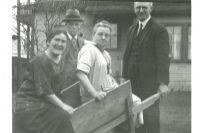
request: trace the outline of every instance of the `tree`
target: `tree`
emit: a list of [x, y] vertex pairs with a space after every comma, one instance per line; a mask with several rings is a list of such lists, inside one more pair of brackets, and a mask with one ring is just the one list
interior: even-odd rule
[[[90, 14], [91, 19], [93, 19], [95, 15], [96, 8], [97, 2], [96, 2], [76, 1], [71, 0], [69, 1], [57, 1], [41, 0], [43, 1], [38, 1], [34, 3], [28, 4], [26, 3], [21, 5], [20, 10], [21, 8], [20, 20], [21, 18], [21, 36], [22, 44], [21, 44], [24, 49], [25, 53], [28, 53], [28, 51], [31, 53], [32, 57], [36, 54], [41, 52], [45, 50], [46, 48], [46, 35], [56, 26], [63, 26], [64, 28], [64, 23], [62, 23], [62, 20], [65, 16], [66, 10], [70, 8], [75, 8], [79, 9], [80, 13], [85, 12], [85, 14]], [[93, 21], [88, 21], [87, 22], [87, 18], [84, 19], [86, 20], [81, 27], [85, 30], [80, 31], [83, 33], [81, 33], [85, 38], [84, 34], [87, 34], [88, 31], [89, 33], [91, 29], [86, 28], [90, 26], [93, 24]], [[90, 5], [90, 4], [95, 5], [92, 12], [87, 12], [86, 7]], [[16, 34], [17, 29], [15, 25], [13, 25], [13, 30]], [[16, 20], [16, 14], [17, 13], [13, 14], [13, 19]], [[28, 44], [32, 46], [28, 50]], [[13, 6], [13, 10], [16, 9], [16, 6]], [[28, 30], [28, 26], [30, 26], [30, 31]]]
[[[20, 30], [20, 32], [21, 36], [19, 37], [21, 41], [21, 47], [23, 48], [21, 52], [22, 53], [26, 54], [27, 52], [27, 45], [26, 47], [27, 43], [27, 33], [28, 35], [27, 30], [27, 25], [23, 23], [20, 23], [21, 32]], [[13, 11], [12, 18], [13, 18], [12, 23], [12, 28], [13, 34], [17, 40], [18, 37], [17, 34], [17, 22], [16, 24], [17, 20], [17, 13], [16, 9], [17, 11], [17, 7], [15, 4], [12, 8], [12, 13]], [[17, 41], [14, 41], [15, 39], [13, 41], [13, 51], [17, 51]]]

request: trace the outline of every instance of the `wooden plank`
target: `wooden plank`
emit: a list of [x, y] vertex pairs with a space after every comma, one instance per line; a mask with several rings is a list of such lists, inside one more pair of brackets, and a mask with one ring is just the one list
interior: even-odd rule
[[[106, 98], [102, 101], [98, 101], [94, 99], [84, 104], [77, 108], [74, 114], [71, 119], [71, 121], [76, 133], [87, 133], [93, 131], [98, 128], [103, 126], [106, 123], [108, 123], [114, 119], [120, 116], [126, 112], [126, 99], [131, 93], [131, 86], [130, 81], [128, 81], [126, 82], [115, 89], [107, 93], [107, 94]], [[103, 103], [104, 101], [104, 105]]]
[[127, 114], [125, 113], [121, 115], [113, 120], [110, 121], [112, 122], [106, 123], [101, 127], [92, 132], [93, 133], [103, 133], [112, 129], [123, 122], [125, 122], [127, 119]]
[[[127, 119], [127, 114], [125, 113], [120, 116], [111, 121], [111, 122], [104, 124], [104, 126], [100, 127], [91, 133], [104, 133], [102, 132], [108, 131], [113, 128], [117, 125], [121, 124], [121, 123], [126, 121]], [[143, 101], [141, 105], [136, 106], [132, 107], [132, 113], [134, 114], [138, 114], [136, 113], [140, 112], [145, 109], [152, 105], [155, 101], [159, 99], [160, 95], [161, 94], [156, 94]]]
[[160, 93], [157, 93], [155, 94], [141, 102], [142, 103], [138, 106], [135, 106], [132, 110], [134, 114], [135, 115], [140, 112], [142, 111], [140, 110], [143, 110], [147, 108], [153, 104], [154, 104], [154, 102], [158, 100], [160, 97]]
[[68, 105], [73, 106], [71, 107], [75, 108], [81, 105], [80, 94], [80, 89], [79, 82], [77, 82], [72, 85], [61, 91], [61, 95], [60, 93], [62, 101]]
[[[117, 88], [107, 93], [107, 94], [106, 98], [102, 101], [98, 101], [94, 99], [76, 108], [76, 110], [74, 114], [71, 119], [71, 121], [76, 133], [100, 133], [105, 132], [110, 130], [116, 126], [127, 120], [127, 106], [129, 107], [129, 116], [128, 118], [132, 118], [133, 114], [137, 114], [151, 105], [160, 97], [160, 94], [156, 94], [145, 100], [138, 106], [136, 106], [132, 108], [132, 100], [130, 97], [131, 92], [131, 88], [130, 81], [127, 81], [121, 85]], [[127, 104], [127, 97], [129, 97], [129, 103]], [[129, 119], [131, 125], [134, 123], [130, 121], [133, 119]], [[135, 131], [132, 128], [132, 133]], [[130, 112], [131, 109], [131, 114]]]
[[135, 133], [135, 130], [133, 124], [134, 126], [133, 119], [133, 111], [132, 113], [133, 104], [132, 95], [129, 95], [127, 98], [127, 108], [126, 106], [127, 110], [128, 117], [127, 118], [128, 122], [128, 126], [130, 133]]
[[[91, 133], [101, 133], [109, 130], [113, 128], [117, 125], [121, 124], [121, 123], [126, 121], [127, 119], [127, 114], [123, 113], [125, 114], [123, 114], [119, 117], [115, 119], [108, 123], [107, 123], [103, 126], [99, 128], [93, 132]], [[144, 104], [142, 105], [143, 104], [136, 106], [132, 107], [132, 113], [134, 114], [138, 114], [136, 113], [140, 112], [145, 109], [152, 105], [155, 101], [159, 99], [160, 95], [161, 94], [156, 94], [152, 96], [142, 102]], [[138, 109], [139, 106], [141, 106], [143, 107]], [[138, 110], [137, 112], [133, 112], [136, 110]], [[147, 105], [144, 105], [145, 104]]]

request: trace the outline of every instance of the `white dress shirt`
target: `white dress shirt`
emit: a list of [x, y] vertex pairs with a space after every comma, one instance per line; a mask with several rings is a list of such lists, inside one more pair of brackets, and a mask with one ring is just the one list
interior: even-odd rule
[[141, 22], [140, 20], [139, 22], [139, 26], [138, 31], [139, 33], [140, 26], [142, 22], [142, 31], [144, 29], [147, 23], [151, 17], [150, 15], [147, 19]]

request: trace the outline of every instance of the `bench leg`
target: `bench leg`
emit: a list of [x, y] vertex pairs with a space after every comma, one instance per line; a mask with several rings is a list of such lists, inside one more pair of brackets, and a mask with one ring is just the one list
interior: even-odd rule
[[130, 133], [135, 133], [135, 129], [133, 121], [133, 115], [134, 115], [132, 111], [132, 105], [133, 107], [132, 100], [132, 95], [129, 95], [127, 98], [126, 105], [127, 113], [127, 117], [128, 125]]

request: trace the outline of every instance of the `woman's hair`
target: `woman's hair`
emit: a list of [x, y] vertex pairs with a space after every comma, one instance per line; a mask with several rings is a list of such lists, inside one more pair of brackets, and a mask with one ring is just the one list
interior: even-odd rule
[[53, 39], [56, 35], [60, 35], [62, 32], [67, 38], [67, 34], [65, 30], [65, 29], [58, 27], [57, 28], [53, 28], [47, 35], [46, 42], [50, 42], [52, 38]]
[[101, 21], [95, 24], [94, 28], [93, 29], [93, 36], [95, 34], [98, 27], [104, 27], [109, 28], [110, 31], [112, 31], [112, 29], [110, 23], [108, 21], [102, 20], [104, 21]]

